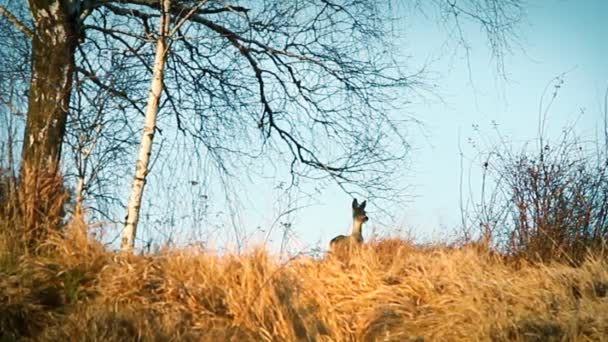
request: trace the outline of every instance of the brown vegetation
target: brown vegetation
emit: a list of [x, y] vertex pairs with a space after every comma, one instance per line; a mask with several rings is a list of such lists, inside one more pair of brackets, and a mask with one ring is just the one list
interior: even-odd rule
[[59, 232], [62, 228], [62, 224], [65, 214], [64, 210], [70, 195], [63, 185], [63, 179], [54, 166], [47, 171], [35, 171], [30, 168], [24, 168], [19, 183], [8, 174], [4, 174], [0, 168], [0, 231], [3, 238], [13, 240], [9, 245], [13, 255], [36, 253], [41, 244], [48, 239], [48, 233]]
[[[302, 256], [283, 264], [259, 248], [245, 254], [220, 256], [197, 249], [170, 250], [151, 256], [120, 255], [107, 251], [83, 238], [84, 225], [74, 220], [68, 225], [66, 237], [49, 239], [48, 245], [53, 247], [52, 256], [24, 256], [13, 262], [3, 254], [0, 265], [0, 338], [11, 339], [103, 341], [167, 341], [171, 340], [202, 341], [271, 341], [400, 341], [507, 340], [532, 341], [563, 340], [599, 340], [608, 335], [607, 260], [591, 257], [578, 268], [557, 264], [510, 263], [474, 247], [418, 247], [399, 240], [374, 241], [353, 252], [351, 259], [345, 262], [331, 257], [319, 260]], [[1, 251], [6, 251], [7, 240], [3, 240]]]
[[[516, 150], [505, 143], [492, 150], [485, 163], [484, 188], [493, 188], [478, 207], [478, 211], [473, 215], [474, 219], [469, 226], [482, 228], [482, 234], [498, 249], [510, 255], [528, 260], [545, 262], [558, 261], [575, 265], [583, 263], [590, 249], [597, 254], [605, 254], [608, 237], [608, 143], [588, 141], [573, 135], [569, 130], [565, 130], [564, 136], [555, 143], [545, 142], [542, 137], [538, 139], [538, 147], [531, 149]], [[486, 178], [496, 181], [493, 185]]]

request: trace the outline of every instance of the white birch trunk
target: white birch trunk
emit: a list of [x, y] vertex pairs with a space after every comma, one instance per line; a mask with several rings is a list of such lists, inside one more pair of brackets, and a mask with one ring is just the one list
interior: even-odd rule
[[76, 192], [75, 211], [80, 212], [82, 211], [83, 207], [84, 193], [83, 195], [84, 189], [84, 183], [85, 183], [83, 175], [79, 175], [77, 179]]
[[124, 228], [123, 229], [121, 243], [121, 250], [128, 252], [132, 252], [134, 245], [141, 204], [148, 168], [156, 125], [156, 119], [162, 90], [163, 76], [163, 71], [166, 59], [167, 43], [167, 36], [170, 18], [169, 11], [171, 0], [163, 0], [163, 13], [161, 17], [160, 30], [160, 34], [157, 41], [153, 71], [146, 111], [143, 132], [139, 148], [138, 158], [136, 164], [135, 173], [128, 202]]

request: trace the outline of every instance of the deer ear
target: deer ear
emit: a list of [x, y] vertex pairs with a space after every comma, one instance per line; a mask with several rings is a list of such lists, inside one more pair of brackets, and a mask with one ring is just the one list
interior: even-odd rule
[[367, 200], [363, 201], [359, 207], [361, 210], [364, 210], [366, 205], [366, 201]]
[[355, 199], [353, 199], [352, 205], [352, 209], [357, 209], [359, 207], [358, 204], [356, 197]]

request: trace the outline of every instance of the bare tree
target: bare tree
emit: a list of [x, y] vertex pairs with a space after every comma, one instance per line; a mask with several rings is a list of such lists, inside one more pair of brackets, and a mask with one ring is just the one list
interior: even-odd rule
[[[318, 0], [239, 2], [210, 0], [203, 3], [196, 1], [175, 1], [170, 8], [171, 21], [184, 23], [171, 32], [173, 48], [168, 52], [163, 88], [166, 99], [160, 103], [159, 120], [165, 124], [171, 118], [177, 129], [195, 139], [216, 170], [228, 177], [254, 161], [273, 163], [284, 161], [289, 165], [293, 184], [300, 178], [333, 180], [351, 194], [364, 191], [389, 197], [394, 188], [393, 180], [407, 151], [407, 144], [403, 135], [404, 119], [393, 114], [389, 105], [396, 97], [408, 95], [403, 90], [414, 89], [421, 84], [417, 72], [406, 74], [403, 66], [394, 61], [385, 23], [390, 19], [390, 9], [372, 0]], [[74, 78], [80, 78], [91, 86], [89, 91], [106, 91], [121, 108], [113, 115], [122, 115], [125, 123], [140, 115], [148, 92], [145, 83], [152, 71], [154, 35], [162, 14], [160, 2], [155, 0], [90, 1], [49, 0], [29, 0], [29, 19], [21, 3], [5, 2], [0, 15], [25, 37], [31, 38], [31, 65], [27, 120], [23, 142], [22, 166], [42, 171], [60, 159], [66, 124], [73, 100]], [[471, 0], [460, 4], [449, 1], [432, 2], [458, 27], [463, 19], [481, 23], [498, 53], [508, 48], [509, 35], [521, 15], [520, 1], [494, 2]]]

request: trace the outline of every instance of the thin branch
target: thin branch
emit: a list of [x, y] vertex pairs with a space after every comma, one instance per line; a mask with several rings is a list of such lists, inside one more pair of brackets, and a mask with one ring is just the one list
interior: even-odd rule
[[13, 24], [16, 28], [27, 36], [31, 39], [34, 35], [34, 31], [32, 30], [24, 24], [4, 6], [0, 6], [0, 15], [4, 16], [9, 22]]
[[215, 14], [229, 11], [230, 12], [246, 13], [249, 12], [249, 9], [244, 7], [238, 6], [225, 5], [224, 7], [220, 8], [213, 8], [203, 9], [199, 11], [200, 13], [205, 14]]
[[172, 37], [183, 25], [189, 18], [191, 16], [201, 8], [208, 0], [202, 0], [195, 6], [191, 8], [187, 14], [181, 16], [181, 20], [177, 22], [173, 28], [167, 36]]
[[152, 18], [159, 17], [159, 15], [157, 14], [151, 14], [140, 11], [135, 9], [129, 8], [123, 8], [109, 4], [105, 4], [104, 7], [108, 8], [110, 11], [117, 15], [128, 16], [133, 16], [139, 18], [143, 20], [147, 20]]
[[98, 76], [91, 72], [81, 67], [76, 67], [76, 71], [81, 73], [90, 80], [102, 89], [113, 95], [124, 99], [128, 101], [139, 113], [143, 115], [145, 114], [135, 101], [130, 98], [126, 92], [117, 90], [114, 88], [105, 84], [100, 80]]

